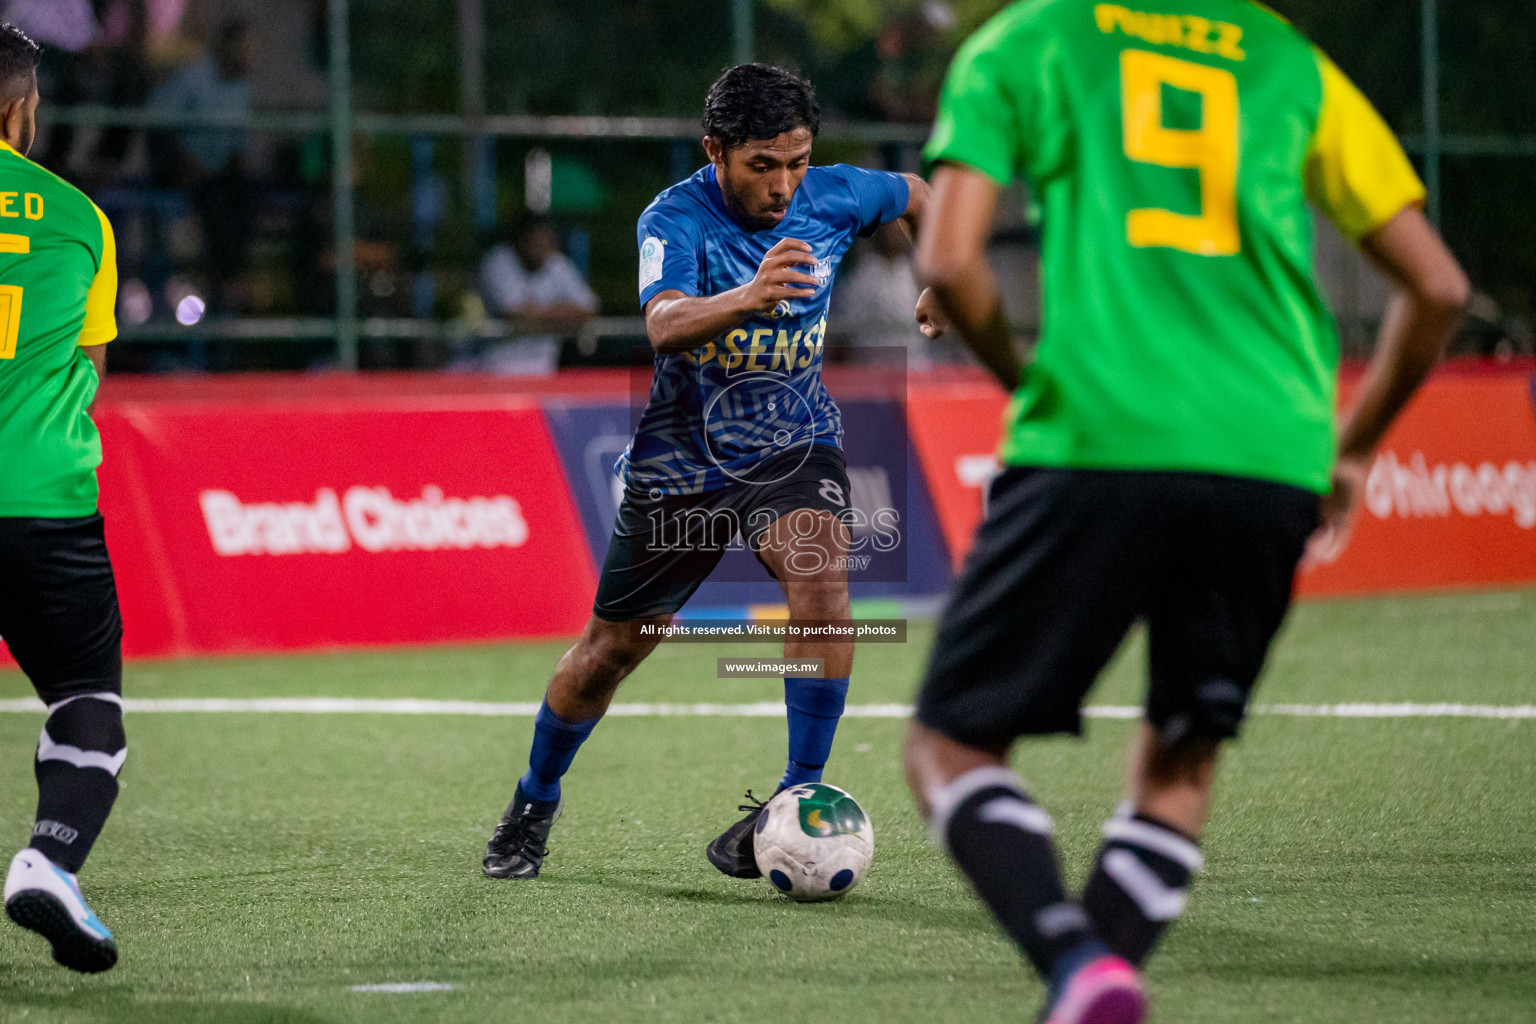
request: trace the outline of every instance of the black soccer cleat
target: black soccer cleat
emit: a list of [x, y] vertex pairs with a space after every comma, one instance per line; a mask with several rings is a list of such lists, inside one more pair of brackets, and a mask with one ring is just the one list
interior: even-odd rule
[[542, 814], [536, 812], [535, 802], [524, 800], [519, 789], [489, 840], [483, 862], [483, 874], [491, 879], [532, 879], [538, 876], [547, 853], [547, 841], [551, 828], [562, 812], [563, 802], [557, 802], [552, 810]]
[[746, 795], [747, 802], [737, 808], [748, 813], [742, 819], [731, 826], [707, 846], [706, 853], [709, 862], [721, 872], [731, 877], [746, 879], [762, 878], [762, 873], [757, 866], [754, 847], [754, 830], [766, 804], [753, 796], [749, 789]]

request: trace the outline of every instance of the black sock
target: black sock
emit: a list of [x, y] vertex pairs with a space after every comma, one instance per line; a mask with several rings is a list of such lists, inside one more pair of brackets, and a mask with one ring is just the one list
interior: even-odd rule
[[117, 776], [127, 752], [119, 698], [114, 694], [94, 694], [55, 703], [40, 737], [34, 768], [39, 791], [37, 814], [30, 845], [70, 874], [79, 872], [104, 825], [118, 793]]
[[1029, 799], [1016, 775], [1002, 768], [982, 768], [971, 771], [932, 795], [934, 829], [996, 919], [1047, 980], [1062, 955], [1095, 940], [1083, 909], [1066, 896], [1052, 838], [1053, 824], [1049, 816]]
[[1204, 866], [1199, 846], [1177, 830], [1148, 816], [1137, 814], [1130, 817], [1117, 816], [1104, 825], [1105, 838], [1084, 891], [1083, 904], [1097, 932], [1115, 953], [1140, 967], [1172, 922], [1184, 911], [1191, 874]]

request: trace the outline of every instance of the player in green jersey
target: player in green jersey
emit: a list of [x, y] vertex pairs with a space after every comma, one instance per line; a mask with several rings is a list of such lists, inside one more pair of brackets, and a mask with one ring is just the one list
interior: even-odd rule
[[[1147, 1007], [1136, 970], [1183, 908], [1208, 811], [1219, 743], [1236, 735], [1268, 647], [1290, 603], [1294, 571], [1308, 541], [1335, 543], [1345, 528], [1375, 446], [1452, 337], [1469, 293], [1464, 275], [1420, 210], [1424, 190], [1391, 133], [1351, 82], [1284, 20], [1252, 0], [1033, 0], [1007, 8], [966, 43], [952, 64], [929, 148], [935, 207], [919, 240], [919, 269], [957, 330], [1012, 395], [989, 511], [944, 615], [905, 750], [909, 782], [935, 830], [1001, 924], [1048, 981], [1050, 1024], [1123, 1024], [1141, 1020]], [[1080, 731], [1080, 702], [1135, 620], [1148, 624], [1150, 681], [1126, 805], [1110, 821], [1084, 893], [1069, 897], [1059, 876], [1049, 818], [1006, 767], [1008, 749], [1019, 736]], [[1311, 201], [1399, 284], [1362, 390], [1336, 439], [1334, 426], [1337, 337], [1313, 276]], [[1038, 347], [1026, 366], [1016, 357], [985, 251], [998, 190], [1022, 176], [1044, 209], [1044, 322]]]
[[102, 212], [79, 191], [26, 158], [35, 134], [38, 46], [8, 23], [0, 28], [0, 634], [49, 710], [34, 758], [39, 800], [29, 845], [13, 857], [3, 886], [7, 913], [15, 922], [46, 937], [59, 963], [83, 973], [107, 970], [118, 958], [112, 935], [84, 902], [76, 878], [114, 803], [126, 750], [121, 701], [121, 619], [97, 501], [96, 468], [101, 460], [100, 438], [88, 412], [104, 368], [104, 345], [115, 337], [116, 255], [111, 227]]

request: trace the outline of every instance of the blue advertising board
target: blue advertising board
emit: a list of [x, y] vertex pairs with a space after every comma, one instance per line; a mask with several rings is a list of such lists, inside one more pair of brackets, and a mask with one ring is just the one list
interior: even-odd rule
[[[850, 491], [850, 530], [853, 539], [849, 561], [850, 590], [854, 599], [930, 596], [944, 592], [952, 575], [932, 504], [909, 441], [902, 406], [894, 400], [855, 400], [841, 403]], [[544, 403], [546, 420], [568, 478], [596, 565], [603, 562], [622, 492], [613, 472], [614, 463], [628, 442], [634, 418], [629, 404], [553, 399]], [[692, 598], [686, 612], [740, 610], [750, 605], [781, 604], [782, 592], [738, 536], [708, 580]]]

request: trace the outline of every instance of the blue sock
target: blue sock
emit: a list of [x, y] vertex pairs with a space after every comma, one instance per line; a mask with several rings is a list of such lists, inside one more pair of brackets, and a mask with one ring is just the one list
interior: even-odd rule
[[538, 802], [553, 802], [559, 800], [561, 793], [560, 780], [569, 768], [577, 751], [600, 719], [583, 722], [571, 722], [554, 713], [546, 703], [542, 703], [536, 715], [533, 741], [529, 757], [529, 770], [519, 781], [518, 787], [524, 798]]
[[838, 722], [843, 712], [849, 685], [849, 678], [818, 679], [786, 676], [784, 683], [789, 737], [787, 769], [780, 783], [780, 789], [821, 780], [823, 768], [830, 754]]

